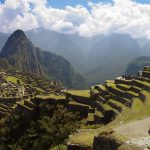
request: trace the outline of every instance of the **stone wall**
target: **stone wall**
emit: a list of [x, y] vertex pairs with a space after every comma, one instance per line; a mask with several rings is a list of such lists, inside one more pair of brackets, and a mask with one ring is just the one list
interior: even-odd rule
[[129, 80], [125, 80], [115, 79], [115, 84], [121, 84], [132, 85], [132, 79], [131, 81]]
[[88, 116], [89, 108], [90, 107], [81, 105], [73, 104], [69, 104], [67, 108], [68, 108], [69, 111], [78, 112], [80, 112], [80, 116], [84, 118], [87, 118]]
[[89, 147], [86, 147], [82, 145], [76, 144], [68, 144], [67, 149], [68, 150], [93, 150]]
[[135, 87], [133, 86], [129, 89], [132, 91], [136, 93], [139, 93], [141, 90], [141, 88]]
[[103, 105], [97, 102], [96, 107], [101, 113], [102, 111], [103, 116], [105, 113], [105, 111], [103, 107], [101, 106]]
[[108, 102], [109, 105], [113, 108], [119, 111], [120, 112], [122, 112], [122, 107], [118, 106], [115, 104], [111, 102]]
[[108, 90], [112, 93], [113, 93], [118, 96], [123, 97], [125, 96], [125, 92], [123, 91], [121, 91], [111, 87], [108, 87]]
[[121, 84], [116, 84], [116, 87], [124, 91], [128, 91], [129, 89], [125, 87], [120, 85]]
[[110, 99], [114, 99], [119, 102], [123, 104], [128, 107], [131, 107], [132, 103], [132, 100], [130, 100], [130, 101], [125, 99], [125, 98], [117, 96], [115, 96], [111, 95], [110, 98]]
[[57, 100], [55, 99], [49, 98], [45, 99], [36, 97], [34, 98], [32, 98], [31, 101], [32, 102], [37, 105], [38, 105], [44, 102], [47, 102], [52, 105], [56, 105], [57, 104]]
[[142, 84], [142, 83], [135, 81], [133, 81], [133, 85], [139, 87], [148, 91], [150, 91], [150, 86]]
[[77, 102], [82, 104], [89, 105], [92, 107], [96, 106], [95, 105], [95, 101], [94, 101], [89, 98], [81, 96], [73, 95], [69, 93], [66, 94], [66, 99], [69, 99], [70, 98]]

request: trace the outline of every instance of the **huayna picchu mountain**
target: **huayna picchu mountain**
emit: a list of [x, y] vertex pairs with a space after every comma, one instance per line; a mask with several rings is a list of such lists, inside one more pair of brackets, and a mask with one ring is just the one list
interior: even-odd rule
[[1, 51], [0, 56], [0, 66], [1, 68], [5, 67], [18, 70], [22, 72], [36, 74], [37, 76], [41, 76], [46, 77], [50, 79], [55, 79], [62, 82], [66, 87], [71, 88], [84, 88], [85, 82], [83, 78], [77, 73], [76, 72], [72, 66], [67, 60], [62, 57], [55, 54], [49, 52], [43, 51], [39, 48], [35, 47], [30, 40], [26, 37], [25, 33], [21, 30], [16, 30], [8, 39]]

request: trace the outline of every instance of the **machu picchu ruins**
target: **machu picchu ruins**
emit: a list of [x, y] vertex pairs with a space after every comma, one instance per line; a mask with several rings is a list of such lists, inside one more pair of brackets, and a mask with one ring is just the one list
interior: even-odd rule
[[[34, 76], [30, 74], [26, 74], [16, 71], [6, 71], [2, 70], [0, 73], [0, 107], [0, 117], [2, 118], [7, 115], [18, 114], [22, 114], [29, 119], [33, 119], [37, 113], [37, 110], [40, 104], [47, 102], [52, 106], [61, 105], [65, 106], [68, 111], [75, 112], [79, 112], [80, 118], [84, 122], [85, 126], [98, 125], [105, 125], [109, 124], [117, 119], [121, 114], [127, 110], [132, 110], [133, 105], [138, 98], [144, 106], [147, 102], [147, 99], [145, 93], [150, 91], [150, 67], [146, 65], [140, 73], [137, 73], [137, 76], [128, 76], [124, 75], [113, 80], [106, 80], [104, 84], [99, 85], [91, 86], [89, 90], [68, 90], [64, 88], [61, 84], [53, 80], [48, 80], [39, 78]], [[68, 150], [72, 150], [75, 144], [71, 143], [68, 146]]]
[[[35, 98], [36, 99], [41, 98], [42, 103], [42, 99], [49, 100], [54, 100], [54, 104], [56, 99], [58, 101], [66, 101], [67, 106], [69, 111], [80, 111], [82, 118], [87, 118], [86, 123], [89, 124], [93, 124], [102, 123], [106, 124], [115, 119], [118, 114], [128, 107], [131, 109], [134, 98], [140, 98], [143, 103], [145, 103], [145, 96], [142, 91], [145, 90], [150, 92], [150, 67], [144, 67], [141, 77], [137, 76], [131, 78], [123, 76], [124, 77], [118, 77], [114, 80], [107, 80], [104, 84], [100, 85], [91, 86], [90, 90], [85, 91], [85, 95], [81, 90], [81, 95], [75, 95], [72, 91], [68, 91], [57, 83], [56, 81], [50, 81], [42, 79], [35, 78], [29, 75], [25, 75], [19, 72], [15, 72], [7, 71], [9, 72], [1, 71], [0, 76], [1, 83], [0, 92], [1, 90], [0, 96], [2, 105], [1, 110], [1, 115], [5, 113], [5, 108], [13, 108], [18, 109], [21, 107], [30, 111], [32, 111], [35, 105], [32, 101], [36, 102]], [[7, 114], [11, 110], [8, 111]]]
[[150, 21], [150, 3], [146, 0], [104, 0], [78, 0], [74, 1], [46, 0], [0, 0], [0, 17], [1, 21], [0, 36], [0, 150], [150, 150], [150, 33], [149, 29]]

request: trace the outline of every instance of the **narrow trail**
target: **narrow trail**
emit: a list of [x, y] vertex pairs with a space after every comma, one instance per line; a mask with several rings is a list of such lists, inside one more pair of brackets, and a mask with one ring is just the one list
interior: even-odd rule
[[114, 129], [117, 133], [121, 134], [128, 138], [128, 141], [125, 142], [135, 144], [143, 148], [143, 150], [149, 150], [150, 148], [150, 136], [148, 132], [148, 131], [150, 128], [150, 117], [140, 120], [136, 121], [134, 121], [130, 123], [121, 125], [118, 127]]
[[128, 137], [129, 138], [136, 138], [150, 135], [148, 134], [148, 130], [150, 129], [150, 117], [140, 120], [134, 121], [127, 124], [120, 125], [119, 127], [115, 128], [115, 131], [123, 135]]

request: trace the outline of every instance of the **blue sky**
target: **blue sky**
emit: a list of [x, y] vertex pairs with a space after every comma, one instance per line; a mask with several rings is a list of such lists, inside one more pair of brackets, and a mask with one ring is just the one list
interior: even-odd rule
[[[80, 4], [86, 6], [88, 0], [48, 0], [50, 6], [51, 4], [52, 7], [59, 8], [63, 8], [67, 5], [72, 6], [76, 6], [74, 5]], [[103, 2], [105, 3], [112, 2], [112, 0], [90, 0], [94, 3]], [[150, 3], [150, 0], [136, 0], [137, 2], [142, 3]]]
[[[77, 6], [75, 5], [80, 4], [86, 6], [87, 5], [87, 1], [89, 0], [48, 0], [49, 5], [55, 8], [64, 8], [66, 6]], [[112, 2], [112, 0], [90, 0], [94, 3], [102, 2], [109, 3], [107, 2]], [[137, 2], [142, 3], [150, 3], [150, 0], [136, 0]], [[6, 0], [0, 0], [1, 3], [2, 1], [2, 3]]]

